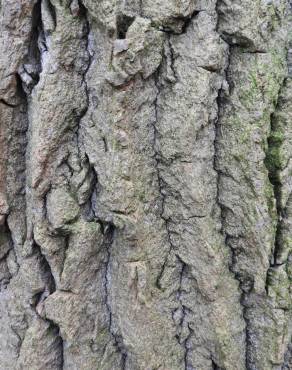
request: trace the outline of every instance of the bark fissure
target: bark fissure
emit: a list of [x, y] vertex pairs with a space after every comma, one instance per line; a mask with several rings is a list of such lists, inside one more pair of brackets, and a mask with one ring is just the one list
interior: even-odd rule
[[281, 145], [283, 144], [283, 140], [280, 136], [281, 134], [274, 119], [274, 113], [278, 110], [279, 98], [282, 88], [285, 83], [285, 78], [278, 92], [278, 98], [276, 102], [274, 108], [274, 112], [270, 116], [270, 134], [267, 141], [267, 145], [265, 162], [266, 169], [267, 167], [269, 181], [273, 189], [273, 194], [275, 202], [275, 209], [276, 213], [275, 217], [276, 221], [275, 230], [275, 239], [274, 246], [270, 263], [270, 267], [275, 267], [277, 264], [277, 255], [281, 247], [282, 220], [285, 216], [285, 211], [282, 207], [282, 187], [280, 179], [280, 171], [282, 171], [282, 164], [280, 159], [280, 155]]
[[[104, 305], [105, 305], [108, 318], [108, 331], [112, 339], [114, 346], [121, 357], [121, 366], [122, 370], [125, 370], [127, 361], [128, 353], [126, 348], [123, 342], [123, 337], [117, 331], [115, 325], [113, 321], [114, 315], [111, 304], [110, 294], [111, 290], [111, 282], [112, 284], [111, 275], [112, 249], [115, 239], [115, 235], [117, 231], [116, 227], [113, 223], [103, 220], [98, 216], [95, 202], [96, 202], [98, 183], [98, 175], [95, 170], [94, 166], [91, 167], [94, 177], [92, 188], [92, 193], [90, 197], [90, 213], [94, 221], [100, 225], [100, 230], [103, 236], [103, 243], [105, 254], [103, 282], [104, 298]], [[91, 219], [90, 215], [88, 219]]]
[[[180, 261], [181, 265], [180, 279], [179, 283], [179, 287], [176, 293], [178, 302], [179, 302], [179, 306], [172, 314], [172, 318], [176, 326], [178, 331], [177, 338], [178, 342], [184, 349], [184, 370], [188, 370], [190, 365], [189, 360], [189, 353], [191, 349], [189, 345], [189, 342], [192, 336], [193, 331], [191, 328], [189, 323], [187, 319], [189, 313], [191, 313], [191, 309], [186, 306], [183, 301], [183, 296], [186, 292], [183, 288], [183, 280], [187, 272], [187, 265], [177, 256], [175, 257]], [[184, 338], [183, 331], [186, 327], [188, 331], [188, 335]], [[178, 320], [177, 320], [175, 316], [178, 316]]]
[[1, 103], [11, 108], [15, 108], [20, 106], [20, 104], [13, 104], [8, 102], [3, 99], [0, 99], [0, 103]]
[[62, 337], [60, 328], [58, 324], [46, 316], [43, 311], [43, 306], [47, 298], [51, 295], [56, 292], [56, 282], [54, 277], [52, 273], [51, 267], [46, 257], [43, 253], [41, 247], [33, 240], [33, 253], [40, 257], [39, 261], [45, 283], [45, 289], [32, 297], [32, 304], [31, 306], [39, 318], [49, 323], [51, 328], [56, 334], [56, 338], [59, 342], [58, 346], [61, 359], [59, 369], [62, 370], [64, 367], [64, 341]]
[[157, 149], [157, 147], [159, 144], [158, 139], [159, 133], [157, 130], [156, 122], [157, 124], [159, 117], [159, 108], [158, 101], [161, 91], [159, 79], [159, 71], [158, 69], [155, 79], [156, 96], [154, 102], [154, 106], [155, 120], [152, 124], [153, 132], [153, 146], [155, 165], [158, 183], [158, 188], [160, 196], [161, 207], [160, 216], [163, 221], [165, 225], [166, 232], [167, 238], [169, 244], [169, 248], [168, 252], [156, 281], [157, 283], [157, 287], [161, 290], [161, 285], [160, 281], [162, 277], [168, 261], [169, 256], [175, 248], [174, 244], [172, 242], [171, 237], [171, 233], [169, 229], [169, 224], [170, 220], [164, 217], [164, 209], [166, 200], [166, 196], [162, 177], [160, 172], [160, 168], [161, 161], [160, 154]]
[[[160, 217], [163, 221], [165, 227], [166, 235], [169, 247], [160, 271], [156, 280], [156, 285], [160, 290], [164, 290], [161, 281], [169, 263], [169, 259], [173, 253], [176, 261], [177, 269], [180, 269], [180, 277], [179, 286], [176, 295], [176, 299], [179, 305], [177, 309], [172, 312], [172, 319], [177, 331], [176, 338], [179, 344], [183, 348], [184, 354], [183, 360], [185, 370], [189, 370], [189, 353], [191, 350], [189, 346], [189, 342], [193, 332], [188, 322], [187, 318], [188, 312], [191, 312], [190, 308], [185, 306], [182, 297], [184, 291], [183, 286], [183, 280], [184, 276], [187, 272], [187, 264], [182, 260], [177, 252], [178, 249], [175, 245], [172, 240], [170, 225], [171, 219], [164, 216], [165, 208], [165, 204], [167, 200], [167, 190], [161, 172], [161, 166], [165, 165], [164, 160], [159, 150], [159, 136], [160, 134], [157, 128], [157, 124], [160, 118], [159, 115], [159, 99], [162, 92], [162, 86], [160, 80], [159, 81], [162, 62], [156, 72], [154, 79], [156, 91], [156, 96], [153, 104], [154, 106], [154, 122], [152, 122], [153, 134], [153, 148], [156, 172], [157, 176], [158, 184], [160, 207]], [[166, 41], [169, 44], [171, 57], [171, 67], [176, 81], [178, 78], [175, 71], [174, 64], [174, 51], [171, 44], [170, 35]], [[189, 333], [186, 338], [182, 338], [182, 332], [186, 327]], [[174, 315], [179, 315], [178, 323]], [[189, 26], [192, 18], [191, 18], [187, 25]], [[196, 12], [193, 16], [197, 16]], [[171, 84], [176, 82], [172, 81]]]
[[[7, 271], [1, 271], [0, 280], [0, 292], [6, 289], [10, 283], [11, 279], [12, 279], [14, 274], [9, 270], [7, 263], [10, 254], [14, 249], [14, 253], [15, 259], [17, 258], [16, 255], [15, 248], [12, 237], [10, 228], [6, 219], [3, 225], [0, 225], [0, 236], [2, 241], [2, 243], [4, 239], [5, 241], [4, 245], [1, 245], [0, 252], [1, 253], [0, 264], [4, 263], [7, 267]], [[16, 263], [18, 267], [19, 269], [19, 267], [16, 259], [15, 263]]]
[[175, 17], [175, 21], [177, 22], [181, 22], [183, 24], [182, 25], [179, 31], [173, 30], [173, 29], [166, 26], [162, 27], [161, 28], [162, 31], [169, 34], [178, 35], [185, 34], [192, 21], [197, 15], [205, 10], [201, 9], [203, 10], [195, 10], [190, 14], [186, 16], [183, 16]]
[[[270, 260], [270, 265], [266, 277], [266, 293], [269, 298], [277, 310], [282, 310], [287, 315], [289, 315], [289, 300], [285, 299], [279, 300], [274, 295], [277, 290], [277, 286], [275, 286], [275, 279], [280, 275], [283, 267], [287, 275], [287, 279], [289, 279], [289, 266], [290, 252], [284, 252], [287, 247], [287, 225], [290, 225], [289, 221], [291, 214], [290, 210], [291, 198], [291, 192], [285, 195], [285, 175], [283, 175], [289, 166], [290, 156], [287, 158], [283, 157], [283, 147], [285, 144], [285, 127], [281, 127], [281, 119], [279, 123], [279, 114], [281, 111], [282, 102], [286, 100], [284, 95], [288, 93], [287, 88], [289, 77], [289, 52], [287, 58], [288, 76], [284, 78], [280, 86], [272, 114], [270, 116], [270, 134], [267, 141], [267, 145], [265, 163], [266, 168], [268, 172], [269, 181], [273, 189], [273, 195], [275, 202], [275, 225], [274, 244]], [[291, 338], [285, 353], [283, 363], [281, 369], [286, 369], [287, 363], [290, 359], [287, 358], [291, 344]], [[279, 289], [277, 294], [279, 294], [281, 286], [281, 281], [278, 281]]]
[[113, 320], [114, 315], [112, 311], [111, 303], [110, 298], [110, 291], [111, 277], [110, 264], [112, 263], [111, 256], [111, 250], [114, 240], [116, 229], [113, 224], [107, 223], [102, 222], [103, 226], [104, 243], [106, 250], [105, 272], [104, 279], [105, 304], [108, 315], [108, 321], [109, 319], [108, 328], [109, 332], [112, 337], [115, 346], [117, 351], [121, 356], [121, 369], [124, 370], [126, 369], [127, 355], [128, 357], [127, 351], [124, 345], [122, 336], [117, 334], [114, 327]]
[[38, 84], [42, 68], [41, 56], [44, 51], [47, 51], [46, 41], [45, 37], [45, 33], [43, 28], [42, 15], [41, 9], [43, 0], [38, 0], [34, 6], [32, 12], [32, 21], [31, 35], [26, 57], [24, 61], [19, 70], [19, 75], [22, 82], [23, 89], [25, 93], [29, 96], [34, 88]]
[[[254, 316], [262, 309], [259, 296], [256, 291], [255, 286], [255, 277], [243, 271], [237, 272], [240, 256], [239, 258], [240, 251], [236, 250], [237, 245], [241, 245], [240, 240], [246, 239], [246, 234], [231, 236], [224, 229], [225, 218], [224, 215], [225, 211], [233, 213], [233, 210], [225, 209], [225, 205], [220, 204], [220, 198], [217, 194], [217, 202], [221, 210], [222, 230], [225, 235], [225, 244], [229, 247], [231, 254], [231, 259], [230, 270], [238, 281], [241, 292], [241, 305], [243, 309], [243, 316], [246, 326], [246, 333], [245, 337], [246, 345], [245, 353], [246, 363], [246, 369], [256, 369], [256, 365], [258, 350], [255, 346], [257, 342], [263, 340], [262, 333], [255, 335], [255, 327]], [[279, 179], [279, 174], [272, 158], [278, 150], [279, 140], [275, 127], [273, 123], [273, 118], [274, 112], [270, 115], [271, 127], [271, 132], [268, 141], [268, 146], [264, 163], [268, 171], [268, 182], [272, 185], [273, 191], [273, 199], [268, 201], [276, 203], [276, 217], [275, 243], [272, 251], [274, 255], [270, 264], [272, 268], [278, 251], [281, 238], [281, 226], [284, 212], [281, 208], [281, 185]], [[235, 50], [235, 58], [241, 51], [242, 55], [248, 54], [253, 58], [253, 54], [260, 59], [254, 59], [260, 66], [260, 61], [269, 57], [269, 50], [258, 48], [250, 43], [241, 42], [237, 42], [235, 37], [231, 40], [230, 36], [222, 34], [220, 36], [229, 46], [229, 60], [225, 78], [229, 85], [229, 93], [240, 91], [239, 87], [234, 85], [232, 78], [228, 72], [231, 60], [230, 59], [231, 53]], [[277, 85], [273, 92], [275, 96], [279, 95], [279, 85], [283, 84], [274, 76]], [[220, 185], [220, 178], [223, 174], [218, 167], [217, 171], [218, 175], [217, 188], [217, 193], [220, 194], [219, 183]], [[218, 16], [217, 31], [219, 28], [220, 12], [218, 9], [221, 2], [217, 1], [217, 12]], [[216, 128], [215, 153], [216, 157], [216, 144], [217, 138], [224, 136]], [[218, 100], [219, 113], [216, 125], [220, 128], [220, 101]], [[267, 97], [267, 93], [259, 88], [264, 101]], [[268, 296], [263, 298], [268, 306], [272, 303]], [[269, 215], [273, 223], [274, 214], [272, 215], [269, 207]], [[278, 102], [271, 108], [275, 112]], [[266, 292], [268, 295], [268, 278], [266, 284]], [[232, 95], [229, 102], [233, 103], [232, 98], [237, 101]], [[214, 167], [216, 170], [216, 159], [214, 160]], [[226, 103], [222, 100], [222, 107]], [[270, 315], [265, 312], [261, 315]], [[254, 196], [259, 196], [255, 191]], [[233, 64], [237, 59], [233, 58]], [[230, 219], [228, 225], [230, 228]], [[265, 139], [263, 134], [263, 141]]]
[[87, 75], [90, 69], [94, 57], [94, 53], [90, 47], [90, 31], [91, 33], [90, 25], [90, 21], [88, 15], [88, 10], [84, 5], [82, 1], [78, 1], [79, 7], [79, 14], [84, 18], [85, 22], [85, 30], [86, 46], [85, 46], [87, 53], [88, 60], [85, 67], [84, 71], [82, 73], [82, 83], [84, 86], [86, 97], [86, 106], [76, 118], [77, 125], [76, 128], [76, 138], [78, 151], [80, 157], [80, 150], [81, 144], [79, 132], [80, 130], [80, 125], [82, 120], [86, 115], [88, 111], [90, 104], [90, 93], [87, 81]]
[[[232, 237], [225, 231], [225, 220], [224, 213], [225, 207], [220, 201], [220, 195], [221, 189], [220, 185], [221, 177], [224, 175], [220, 169], [218, 163], [218, 146], [222, 135], [220, 129], [221, 131], [221, 123], [220, 119], [223, 114], [224, 104], [224, 94], [226, 94], [222, 87], [218, 91], [216, 102], [217, 106], [217, 116], [214, 122], [215, 137], [214, 142], [214, 156], [213, 167], [217, 175], [216, 186], [216, 203], [220, 210], [221, 233], [224, 239], [224, 244], [228, 249], [230, 253], [231, 258], [231, 262], [228, 262], [228, 267], [230, 272], [234, 278], [238, 283], [239, 288], [241, 292], [241, 298], [239, 302], [242, 308], [242, 312], [246, 327], [245, 330], [245, 354], [246, 368], [249, 369], [248, 356], [247, 352], [248, 352], [249, 339], [248, 322], [245, 312], [246, 309], [244, 303], [245, 293], [241, 286], [241, 280], [237, 273], [233, 269], [235, 257], [235, 252], [228, 241]], [[227, 59], [225, 68], [223, 73], [225, 81], [227, 81], [229, 90], [231, 88], [229, 76], [229, 72], [231, 61], [231, 54], [232, 50], [235, 46], [234, 45], [230, 46], [229, 44]], [[218, 17], [219, 19], [219, 14], [217, 11]], [[217, 30], [218, 28], [218, 22], [217, 24]], [[218, 7], [218, 1], [217, 4]]]

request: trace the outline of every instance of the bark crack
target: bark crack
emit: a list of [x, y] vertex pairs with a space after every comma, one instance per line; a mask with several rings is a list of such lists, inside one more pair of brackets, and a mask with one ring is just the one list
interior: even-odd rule
[[187, 272], [187, 264], [182, 261], [178, 256], [175, 257], [180, 261], [181, 265], [180, 279], [179, 283], [179, 287], [176, 293], [178, 302], [179, 302], [179, 306], [176, 310], [172, 312], [172, 318], [174, 323], [177, 328], [177, 332], [176, 337], [178, 342], [184, 349], [184, 370], [189, 370], [189, 353], [191, 349], [190, 342], [189, 344], [191, 338], [193, 334], [193, 331], [188, 321], [188, 314], [193, 311], [185, 305], [183, 301], [183, 294], [186, 293], [183, 287], [183, 280]]
[[105, 272], [104, 279], [105, 304], [108, 315], [109, 320], [108, 327], [109, 332], [113, 339], [114, 345], [116, 347], [117, 351], [121, 356], [121, 366], [122, 370], [126, 370], [127, 355], [128, 357], [127, 351], [124, 345], [122, 336], [117, 334], [113, 325], [113, 314], [110, 301], [110, 292], [111, 276], [110, 272], [111, 256], [111, 250], [114, 239], [115, 231], [116, 230], [114, 225], [110, 223], [106, 223], [102, 222], [102, 230], [104, 237], [104, 243], [106, 250]]
[[49, 323], [51, 327], [56, 333], [56, 338], [59, 342], [58, 346], [60, 355], [60, 360], [59, 369], [62, 370], [64, 366], [64, 341], [62, 337], [59, 325], [55, 322], [47, 318], [43, 313], [43, 306], [46, 299], [56, 291], [56, 283], [49, 263], [46, 257], [42, 252], [41, 247], [33, 239], [33, 253], [40, 257], [40, 262], [44, 279], [45, 279], [45, 289], [32, 297], [32, 302], [31, 306], [36, 314], [40, 319], [45, 321]]
[[[222, 173], [218, 164], [218, 160], [219, 144], [221, 136], [221, 115], [223, 114], [224, 98], [225, 92], [222, 85], [218, 92], [216, 101], [217, 105], [217, 116], [214, 122], [215, 137], [214, 140], [214, 159], [213, 166], [214, 170], [217, 174], [217, 179], [216, 183], [217, 187], [216, 196], [216, 203], [220, 209], [221, 233], [224, 238], [224, 244], [230, 252], [231, 262], [228, 266], [230, 272], [238, 282], [241, 293], [240, 306], [241, 304], [243, 317], [245, 324], [245, 356], [246, 368], [249, 369], [248, 353], [249, 339], [249, 333], [248, 328], [249, 324], [244, 303], [245, 293], [241, 285], [241, 280], [237, 273], [233, 270], [235, 256], [235, 252], [228, 240], [232, 237], [225, 231], [225, 218], [224, 213], [225, 207], [220, 201], [220, 182], [221, 178], [224, 174]], [[228, 84], [229, 91], [232, 87], [232, 82], [229, 77], [229, 73], [231, 62], [231, 58], [232, 50], [237, 46], [228, 44], [228, 53], [225, 68], [223, 74], [225, 80]], [[226, 42], [225, 40], [219, 32], [219, 27], [220, 15], [218, 10], [219, 2], [222, 0], [218, 0], [216, 4], [217, 22], [216, 29], [219, 36]]]
[[106, 221], [99, 218], [96, 212], [96, 208], [94, 199], [96, 196], [96, 191], [98, 184], [98, 176], [96, 172], [94, 167], [92, 165], [93, 177], [94, 175], [93, 185], [93, 189], [92, 194], [90, 198], [91, 203], [90, 208], [91, 217], [100, 225], [100, 229], [103, 236], [103, 243], [105, 251], [104, 274], [103, 280], [104, 302], [108, 318], [108, 330], [113, 342], [113, 344], [117, 351], [121, 356], [121, 369], [125, 370], [127, 361], [128, 353], [126, 348], [123, 342], [123, 337], [118, 333], [114, 325], [113, 318], [114, 316], [111, 304], [110, 297], [111, 275], [112, 248], [114, 241], [116, 230], [116, 226], [111, 222]]
[[42, 13], [41, 9], [43, 0], [38, 0], [35, 4], [32, 11], [32, 24], [30, 40], [26, 57], [18, 72], [22, 82], [22, 86], [24, 91], [27, 95], [31, 94], [34, 88], [39, 82], [40, 76], [42, 69], [42, 65], [41, 58], [42, 52], [47, 51], [46, 41], [45, 36], [42, 19]]
[[[290, 217], [289, 209], [292, 198], [292, 193], [289, 194], [286, 204], [283, 204], [283, 186], [281, 178], [281, 173], [286, 169], [287, 163], [284, 163], [281, 153], [283, 144], [285, 140], [284, 136], [283, 129], [278, 123], [277, 118], [275, 115], [280, 110], [283, 87], [284, 88], [289, 77], [286, 77], [283, 81], [279, 89], [276, 102], [274, 106], [274, 110], [270, 117], [270, 135], [268, 138], [268, 143], [266, 153], [265, 164], [268, 171], [268, 177], [273, 189], [273, 194], [275, 201], [275, 209], [276, 213], [275, 218], [275, 233], [274, 246], [269, 267], [266, 278], [266, 293], [269, 298], [270, 294], [269, 288], [273, 289], [273, 276], [281, 266], [289, 264], [289, 252], [283, 259], [283, 245], [285, 245], [285, 224]], [[284, 305], [280, 304], [276, 300], [276, 308], [285, 311], [289, 311], [289, 302], [284, 303]], [[291, 346], [291, 338], [283, 361], [282, 369], [285, 369], [286, 358]]]
[[78, 14], [84, 18], [85, 22], [85, 29], [86, 47], [85, 45], [88, 60], [85, 68], [81, 75], [82, 77], [82, 83], [84, 86], [86, 98], [86, 105], [84, 108], [76, 118], [77, 123], [75, 135], [76, 135], [77, 148], [79, 156], [81, 158], [80, 151], [80, 147], [81, 147], [79, 131], [80, 131], [80, 124], [82, 120], [86, 115], [88, 111], [90, 103], [90, 93], [87, 80], [87, 75], [93, 62], [94, 54], [93, 50], [91, 50], [90, 45], [90, 33], [91, 35], [90, 23], [88, 15], [88, 11], [81, 0], [78, 0]]
[[[165, 186], [160, 167], [163, 160], [158, 148], [159, 144], [159, 133], [157, 127], [157, 123], [159, 120], [159, 97], [161, 93], [161, 88], [159, 78], [160, 66], [154, 76], [154, 80], [156, 91], [156, 95], [153, 103], [154, 107], [154, 121], [152, 122], [153, 136], [153, 147], [155, 166], [158, 183], [158, 187], [161, 205], [160, 210], [160, 217], [164, 223], [169, 248], [159, 273], [156, 280], [156, 285], [158, 289], [163, 290], [161, 280], [167, 267], [168, 262], [171, 255], [177, 248], [172, 241], [171, 232], [169, 224], [171, 222], [170, 218], [166, 218], [164, 214], [166, 201], [166, 193]], [[180, 278], [179, 287], [176, 293], [179, 304], [178, 308], [172, 312], [172, 318], [177, 330], [176, 338], [178, 342], [184, 349], [184, 364], [185, 370], [189, 370], [189, 362], [188, 358], [190, 349], [189, 342], [192, 335], [192, 330], [187, 320], [187, 315], [191, 310], [185, 306], [182, 299], [183, 289], [183, 279], [187, 269], [187, 265], [176, 252], [175, 254], [176, 262], [179, 268], [180, 266]], [[188, 335], [185, 338], [183, 331], [188, 331]], [[177, 315], [179, 319], [175, 319]]]
[[14, 251], [15, 261], [15, 263], [17, 267], [17, 272], [19, 268], [19, 266], [17, 262], [15, 250], [13, 241], [10, 228], [6, 219], [3, 225], [0, 225], [0, 230], [1, 246], [0, 244], [1, 251], [0, 249], [1, 254], [0, 263], [4, 262], [6, 265], [7, 269], [3, 271], [1, 271], [0, 282], [0, 292], [3, 290], [7, 289], [8, 286], [14, 274], [11, 272], [7, 264], [7, 259], [12, 251]]
[[[250, 327], [251, 324], [247, 314], [248, 309], [250, 309], [249, 297], [253, 284], [252, 278], [247, 277], [245, 282], [243, 284], [242, 277], [234, 271], [235, 257], [236, 259], [235, 251], [231, 246], [230, 241], [233, 237], [226, 232], [224, 225], [225, 221], [224, 212], [224, 206], [220, 202], [220, 179], [224, 174], [218, 169], [217, 162], [218, 144], [221, 136], [220, 127], [220, 119], [223, 103], [224, 93], [221, 88], [219, 91], [217, 101], [218, 111], [217, 118], [215, 121], [215, 137], [214, 146], [215, 150], [214, 161], [214, 168], [217, 173], [217, 203], [221, 211], [221, 231], [224, 236], [225, 234], [225, 244], [229, 249], [231, 253], [231, 259], [232, 261], [229, 267], [235, 278], [239, 283], [239, 287], [241, 291], [241, 298], [240, 303], [242, 307], [243, 316], [246, 326], [245, 330], [246, 332], [245, 339], [246, 343], [245, 348], [245, 354], [246, 368], [249, 369], [254, 367], [250, 354], [251, 349], [254, 344]], [[277, 217], [276, 215], [277, 224], [275, 236], [274, 261], [276, 258], [279, 243], [279, 239], [281, 225], [281, 221], [283, 214], [283, 210], [281, 210], [280, 185], [277, 168], [275, 166], [267, 167], [267, 160], [271, 152], [276, 149], [272, 138], [275, 130], [273, 122], [273, 112], [271, 118], [271, 133], [268, 142], [268, 148], [265, 163], [268, 171], [268, 175], [271, 185], [273, 186], [274, 196], [276, 203]], [[230, 59], [233, 48], [245, 48], [249, 45], [240, 45], [231, 43], [218, 31], [220, 16], [218, 9], [219, 0], [217, 2], [216, 9], [218, 18], [217, 25], [217, 31], [222, 39], [229, 45], [228, 58], [228, 62], [225, 71], [225, 78], [228, 83], [232, 90], [233, 84], [229, 77]], [[261, 50], [255, 50], [251, 51], [247, 50], [243, 53], [256, 54], [265, 54], [268, 52]], [[275, 112], [278, 101], [275, 105], [274, 112]]]
[[275, 112], [278, 110], [281, 91], [285, 84], [286, 80], [284, 79], [279, 89], [277, 102], [275, 104], [274, 111], [270, 117], [270, 134], [268, 138], [268, 144], [266, 152], [266, 157], [264, 162], [268, 172], [268, 177], [270, 182], [273, 189], [273, 193], [276, 205], [275, 204], [276, 211], [275, 220], [276, 218], [275, 240], [273, 254], [271, 262], [269, 267], [273, 267], [277, 266], [277, 256], [279, 252], [281, 247], [282, 227], [282, 221], [285, 216], [285, 211], [282, 207], [282, 186], [280, 178], [280, 173], [282, 170], [282, 163], [280, 157], [280, 152], [283, 141], [283, 135], [280, 130], [275, 119]]
[[161, 206], [160, 216], [164, 223], [167, 235], [167, 239], [169, 244], [169, 250], [166, 257], [156, 281], [158, 289], [162, 289], [160, 282], [167, 264], [168, 259], [171, 253], [175, 248], [174, 244], [172, 243], [171, 236], [171, 232], [169, 228], [169, 224], [170, 220], [164, 216], [164, 212], [166, 199], [166, 196], [164, 188], [163, 179], [161, 175], [160, 165], [161, 159], [160, 155], [157, 149], [158, 143], [158, 137], [159, 133], [157, 129], [156, 123], [158, 122], [159, 117], [158, 106], [158, 102], [159, 96], [161, 92], [160, 90], [159, 75], [159, 68], [154, 79], [156, 90], [156, 96], [154, 102], [155, 121], [152, 124], [154, 138], [153, 143], [154, 156], [156, 172], [158, 181], [158, 187], [160, 196]]

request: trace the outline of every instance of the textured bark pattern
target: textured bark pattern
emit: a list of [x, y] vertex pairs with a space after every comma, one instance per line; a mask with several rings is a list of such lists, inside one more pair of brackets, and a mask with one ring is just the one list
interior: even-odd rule
[[0, 0], [0, 370], [292, 370], [291, 316], [292, 244], [292, 53], [289, 35], [291, 28], [291, 4], [285, 0]]

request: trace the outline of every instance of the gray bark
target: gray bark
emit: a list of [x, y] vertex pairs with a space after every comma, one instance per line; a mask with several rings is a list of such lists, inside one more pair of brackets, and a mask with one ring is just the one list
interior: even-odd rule
[[292, 370], [291, 316], [292, 242], [292, 78], [291, 12], [289, 0], [9, 0], [0, 0], [0, 331], [0, 370]]

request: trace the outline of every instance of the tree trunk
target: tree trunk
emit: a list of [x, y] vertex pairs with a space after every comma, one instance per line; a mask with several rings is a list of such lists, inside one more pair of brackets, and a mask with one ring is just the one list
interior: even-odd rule
[[289, 53], [290, 4], [287, 0], [50, 0], [0, 0], [0, 146], [0, 370], [292, 370], [292, 298], [292, 48]]

